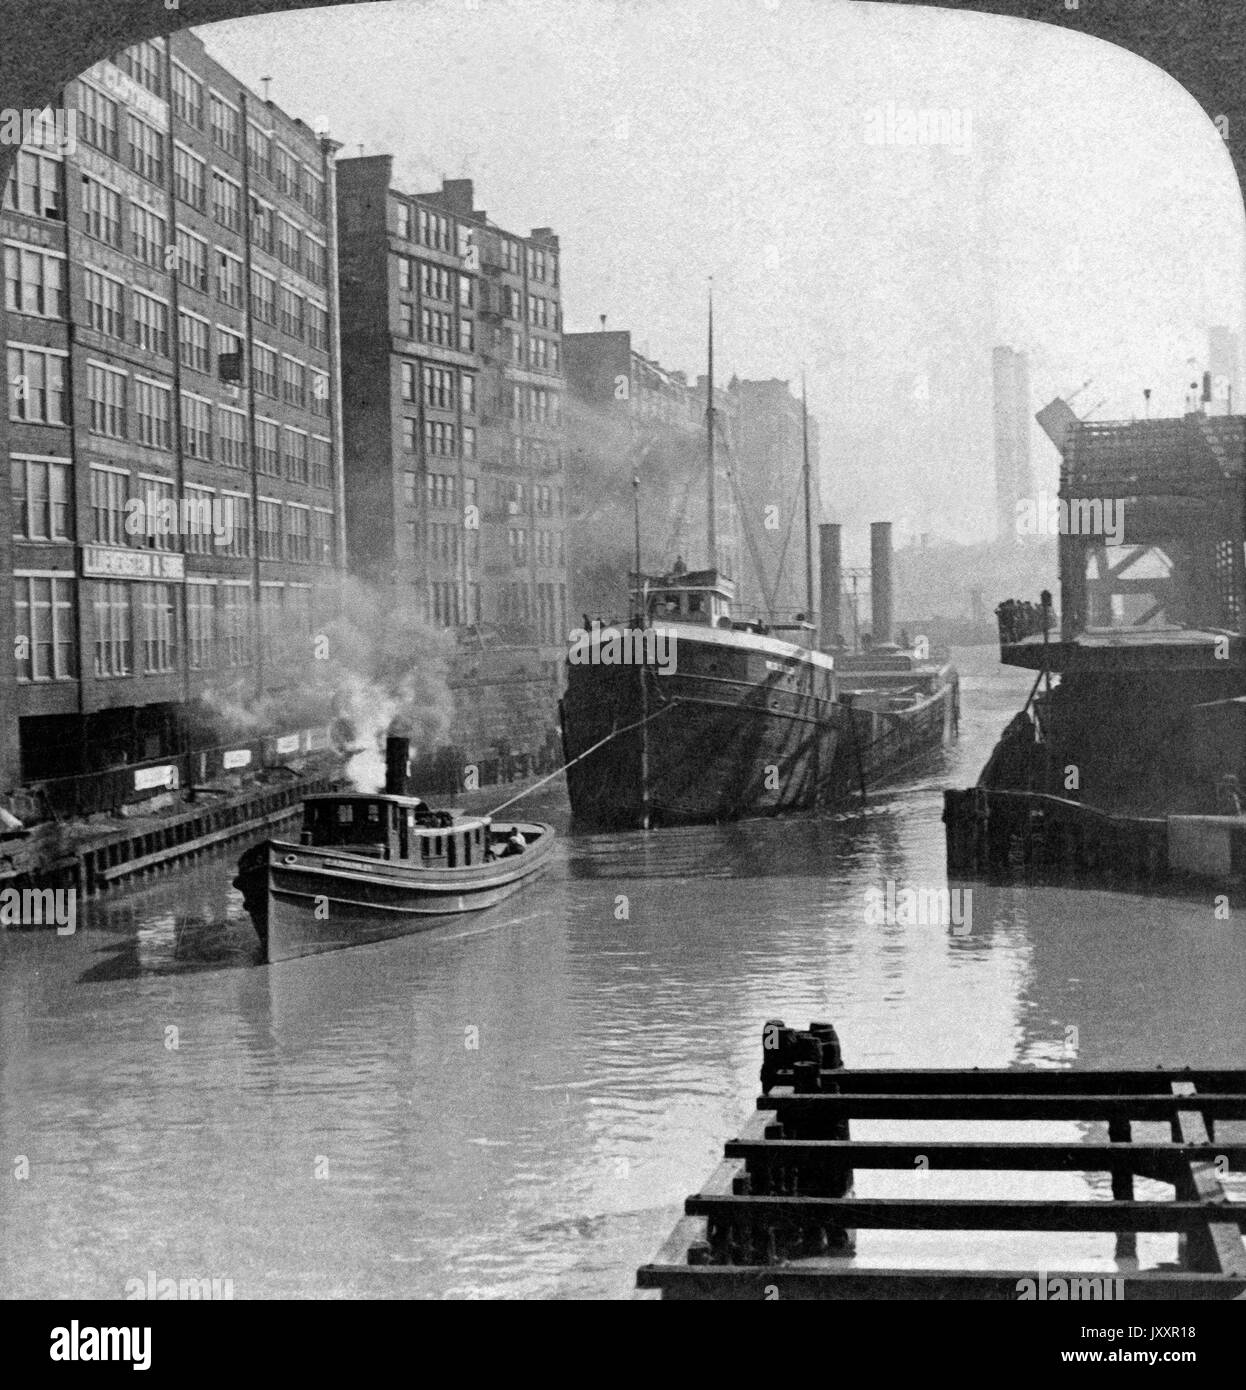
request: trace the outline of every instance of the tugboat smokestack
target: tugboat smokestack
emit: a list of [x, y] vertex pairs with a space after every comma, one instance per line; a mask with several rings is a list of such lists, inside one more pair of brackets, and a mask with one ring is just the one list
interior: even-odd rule
[[386, 740], [386, 764], [385, 795], [405, 795], [408, 794], [410, 741], [407, 737], [391, 735]]

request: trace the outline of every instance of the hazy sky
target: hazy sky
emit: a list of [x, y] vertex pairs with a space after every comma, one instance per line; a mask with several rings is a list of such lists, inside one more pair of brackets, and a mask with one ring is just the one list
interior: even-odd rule
[[[725, 374], [796, 377], [808, 363], [811, 407], [823, 423], [823, 513], [857, 523], [875, 515], [965, 538], [991, 528], [990, 347], [1001, 341], [1031, 353], [1035, 404], [1094, 379], [1075, 405], [1108, 419], [1141, 414], [1143, 386], [1154, 388], [1152, 414], [1181, 413], [1186, 386], [1205, 365], [1208, 325], [1242, 326], [1244, 253], [1241, 198], [1224, 144], [1192, 98], [1167, 75], [1120, 49], [1050, 26], [975, 14], [834, 0], [395, 0], [239, 21], [198, 30], [216, 56], [252, 85], [271, 75], [273, 100], [310, 122], [322, 116], [347, 155], [393, 151], [399, 184], [427, 192], [445, 176], [474, 178], [478, 205], [513, 231], [549, 224], [562, 236], [565, 327], [594, 329], [602, 312], [665, 365], [703, 371], [705, 277], [714, 274], [720, 362]], [[871, 121], [888, 107], [956, 112], [959, 147], [899, 146]], [[1055, 485], [1055, 451], [1035, 432], [1039, 485]]]

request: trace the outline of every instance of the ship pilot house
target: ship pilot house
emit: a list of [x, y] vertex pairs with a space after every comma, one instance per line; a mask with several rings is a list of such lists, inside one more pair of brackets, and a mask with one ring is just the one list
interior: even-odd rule
[[1246, 601], [1243, 543], [1245, 419], [1194, 413], [1178, 419], [1074, 423], [1064, 440], [1059, 519], [1060, 617], [1034, 603], [1009, 601], [998, 608], [1002, 661], [1059, 678], [1050, 698], [1036, 697], [1034, 738], [1043, 756], [1032, 759], [1030, 785], [1105, 807], [1143, 812], [1222, 810], [1220, 793], [1230, 778], [1242, 779], [1246, 706], [1242, 630]]

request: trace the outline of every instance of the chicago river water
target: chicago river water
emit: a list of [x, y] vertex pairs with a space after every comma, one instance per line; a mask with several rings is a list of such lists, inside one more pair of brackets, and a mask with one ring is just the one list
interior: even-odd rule
[[[233, 855], [83, 907], [78, 933], [0, 931], [0, 1295], [123, 1298], [129, 1279], [229, 1279], [235, 1297], [628, 1297], [638, 1265], [648, 1260], [752, 1109], [764, 1019], [835, 1021], [849, 1066], [1241, 1066], [1246, 1055], [1246, 937], [1238, 914], [1218, 919], [1212, 896], [1155, 899], [1101, 891], [975, 887], [967, 928], [878, 922], [867, 906], [873, 890], [943, 887], [942, 786], [971, 784], [1028, 686], [1027, 673], [1002, 670], [986, 649], [963, 653], [961, 744], [909, 782], [874, 796], [865, 811], [659, 832], [562, 837], [555, 866], [541, 883], [496, 911], [396, 942], [265, 967], [232, 879]], [[861, 1232], [859, 1261], [1114, 1269], [1110, 1237]], [[1080, 1195], [1106, 1177], [858, 1174], [857, 1193]], [[566, 798], [551, 788], [520, 805], [566, 826]], [[1175, 1245], [1143, 1237], [1142, 1264], [1173, 1258]], [[858, 1125], [853, 1134], [898, 1137], [899, 1127]], [[1049, 1125], [1044, 1137], [1077, 1136], [1082, 1127]], [[936, 1138], [981, 1131], [965, 1123]]]

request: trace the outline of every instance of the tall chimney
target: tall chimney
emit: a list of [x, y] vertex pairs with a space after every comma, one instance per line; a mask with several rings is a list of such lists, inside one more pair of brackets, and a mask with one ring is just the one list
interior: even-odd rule
[[871, 526], [871, 583], [872, 637], [874, 646], [891, 642], [893, 621], [892, 553], [891, 522], [873, 522]]
[[409, 738], [390, 735], [386, 741], [386, 775], [384, 791], [388, 795], [408, 795], [409, 773]]
[[831, 649], [842, 630], [842, 578], [841, 525], [833, 523], [824, 523], [819, 526], [819, 546], [821, 585], [820, 596], [820, 645], [823, 650]]

